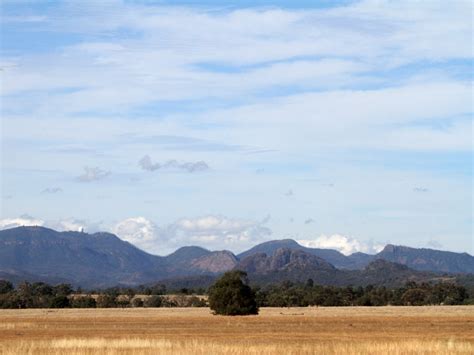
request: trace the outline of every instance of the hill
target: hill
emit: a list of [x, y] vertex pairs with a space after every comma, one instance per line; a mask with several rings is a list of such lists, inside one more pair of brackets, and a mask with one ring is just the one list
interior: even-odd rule
[[411, 269], [406, 266], [379, 259], [370, 263], [362, 270], [341, 270], [336, 268], [328, 262], [305, 251], [280, 248], [271, 255], [260, 253], [251, 255], [240, 261], [236, 268], [248, 272], [250, 282], [262, 285], [266, 284], [279, 283], [283, 281], [302, 282], [312, 279], [314, 283], [334, 286], [357, 285], [365, 286], [370, 284], [391, 287], [398, 287], [409, 281], [436, 281], [441, 277], [434, 273], [422, 272]]
[[409, 266], [409, 267], [417, 270], [453, 273], [474, 273], [474, 257], [466, 253], [457, 253], [423, 248], [419, 249], [403, 246], [397, 246], [389, 244], [379, 253], [374, 257], [377, 259], [382, 259]]
[[329, 262], [339, 269], [360, 270], [376, 259], [381, 259], [409, 266], [410, 268], [421, 271], [429, 271], [445, 273], [474, 273], [474, 257], [466, 253], [459, 253], [437, 250], [422, 248], [412, 248], [404, 246], [387, 245], [382, 251], [374, 255], [358, 252], [347, 256], [335, 250], [329, 249], [310, 248], [302, 246], [292, 239], [286, 239], [282, 240], [277, 240], [261, 243], [238, 255], [240, 260], [251, 255], [259, 253], [264, 253], [271, 256], [277, 249], [284, 248], [295, 250], [301, 250], [321, 258]]
[[166, 257], [155, 256], [145, 252], [109, 233], [98, 233], [90, 234], [78, 232], [58, 232], [51, 229], [40, 227], [20, 227], [11, 229], [0, 231], [0, 275], [13, 281], [26, 280], [37, 281], [35, 280], [66, 282], [85, 287], [104, 287], [118, 285], [135, 285], [148, 283], [167, 278], [174, 277], [221, 273], [234, 267], [236, 263], [236, 257], [231, 253], [226, 251], [218, 252], [211, 252], [199, 247], [189, 247], [183, 248]]
[[[474, 275], [474, 258], [466, 253], [456, 253], [427, 249], [419, 249], [389, 245], [377, 255], [358, 253], [347, 256], [330, 249], [307, 248], [290, 239], [272, 241], [260, 244], [236, 256], [230, 251], [212, 251], [196, 246], [184, 247], [167, 256], [157, 256], [145, 252], [109, 233], [58, 232], [44, 227], [19, 227], [0, 231], [0, 277], [17, 283], [24, 280], [54, 283], [66, 282], [87, 288], [99, 288], [119, 285], [126, 286], [164, 282], [171, 284], [198, 285], [201, 281], [207, 285], [217, 276], [228, 270], [239, 269], [247, 271], [250, 279], [257, 283], [279, 282], [287, 280], [304, 282], [310, 278], [317, 283], [328, 285], [363, 285], [370, 284], [397, 285], [408, 280], [434, 280], [440, 277], [438, 273], [443, 273], [445, 278], [453, 278], [452, 273]], [[468, 276], [461, 280], [471, 280]]]
[[294, 250], [300, 250], [323, 259], [332, 264], [338, 268], [351, 268], [354, 263], [346, 256], [338, 251], [330, 249], [309, 248], [298, 244], [295, 240], [289, 239], [282, 240], [275, 240], [266, 242], [259, 244], [244, 252], [238, 254], [238, 258], [241, 260], [253, 254], [262, 253], [269, 255], [273, 255], [276, 250], [283, 248]]

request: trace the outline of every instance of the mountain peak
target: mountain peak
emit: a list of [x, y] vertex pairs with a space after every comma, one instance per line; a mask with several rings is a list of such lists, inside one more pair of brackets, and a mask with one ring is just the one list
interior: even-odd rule
[[211, 251], [208, 250], [204, 248], [197, 246], [183, 246], [185, 247], [181, 247], [174, 252], [165, 257], [165, 258], [171, 262], [178, 262], [181, 260], [185, 259], [187, 259], [185, 260], [198, 258], [211, 254]]
[[246, 251], [241, 253], [238, 255], [239, 259], [242, 259], [253, 254], [259, 253], [263, 253], [269, 256], [273, 255], [274, 252], [278, 249], [283, 248], [296, 249], [300, 249], [305, 248], [292, 239], [283, 239], [281, 240], [275, 240], [267, 241], [257, 245]]

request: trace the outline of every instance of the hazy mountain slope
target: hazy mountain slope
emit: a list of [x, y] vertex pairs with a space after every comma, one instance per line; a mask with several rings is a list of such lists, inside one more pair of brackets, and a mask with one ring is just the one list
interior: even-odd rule
[[375, 255], [368, 254], [360, 252], [356, 252], [348, 256], [348, 258], [351, 262], [351, 269], [362, 269], [375, 259]]
[[252, 283], [262, 285], [281, 282], [286, 280], [294, 282], [306, 282], [309, 278], [318, 284], [338, 286], [355, 285], [365, 286], [370, 284], [377, 285], [382, 285], [390, 287], [401, 286], [409, 281], [435, 281], [440, 277], [436, 274], [412, 270], [406, 266], [379, 259], [372, 262], [363, 270], [340, 270], [320, 258], [301, 250], [283, 249], [277, 249], [271, 257], [263, 253], [253, 254], [240, 261], [236, 268], [247, 272]]
[[321, 258], [332, 264], [338, 268], [352, 268], [353, 262], [347, 257], [341, 253], [335, 250], [329, 249], [310, 248], [302, 246], [292, 239], [286, 239], [282, 240], [278, 240], [270, 241], [259, 244], [237, 256], [241, 260], [251, 255], [259, 253], [263, 253], [271, 256], [277, 249], [285, 248], [295, 250], [301, 250]]
[[[228, 270], [239, 269], [247, 271], [251, 280], [260, 283], [280, 282], [284, 280], [304, 282], [310, 277], [317, 283], [329, 285], [362, 285], [371, 284], [398, 285], [411, 279], [427, 281], [439, 277], [430, 271], [464, 273], [468, 276], [474, 273], [474, 258], [468, 254], [455, 253], [426, 249], [419, 249], [389, 245], [381, 252], [374, 256], [357, 252], [348, 257], [334, 250], [305, 248], [292, 240], [273, 241], [260, 244], [236, 257], [231, 251], [211, 251], [198, 247], [184, 247], [165, 257], [156, 256], [145, 252], [109, 233], [58, 232], [42, 227], [20, 227], [0, 231], [0, 277], [16, 282], [23, 281], [69, 282], [84, 287], [100, 287], [157, 283], [165, 279], [170, 282], [179, 279], [181, 284], [198, 284], [200, 280], [208, 281]], [[364, 268], [356, 271], [350, 267]], [[336, 259], [337, 264], [330, 262]]]
[[168, 276], [182, 276], [200, 274], [211, 274], [222, 273], [232, 269], [237, 263], [237, 259], [235, 255], [228, 251], [210, 251], [203, 248], [192, 246], [194, 247], [184, 247], [179, 249], [175, 252], [164, 258], [165, 263]]
[[375, 256], [378, 259], [382, 259], [409, 266], [411, 268], [417, 270], [456, 273], [474, 273], [474, 257], [466, 253], [458, 253], [422, 248], [420, 249], [403, 246], [397, 246], [389, 244], [379, 253]]
[[164, 257], [164, 258], [168, 264], [179, 263], [190, 260], [206, 256], [212, 253], [212, 252], [204, 248], [196, 246], [186, 246], [178, 249], [170, 255]]
[[44, 227], [20, 227], [7, 230], [0, 231], [0, 271], [16, 280], [21, 274], [28, 275], [25, 279], [32, 280], [60, 280], [87, 287], [101, 287], [117, 285], [135, 285], [158, 281], [165, 278], [183, 276], [220, 273], [233, 268], [237, 262], [236, 257], [228, 251], [213, 252], [197, 247], [185, 247], [166, 257], [161, 257], [149, 254], [109, 233], [99, 233], [91, 234], [76, 232], [58, 232]]
[[112, 234], [106, 233], [89, 234], [76, 232], [64, 232], [60, 233], [50, 229], [39, 227], [21, 227], [12, 229], [0, 231], [0, 270], [14, 270], [42, 277], [64, 279], [78, 284], [91, 285], [132, 284], [165, 276], [162, 258], [148, 254]]

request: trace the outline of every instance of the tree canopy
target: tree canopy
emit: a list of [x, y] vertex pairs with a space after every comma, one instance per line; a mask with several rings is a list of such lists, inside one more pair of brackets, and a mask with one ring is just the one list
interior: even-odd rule
[[255, 292], [247, 285], [246, 280], [247, 273], [237, 270], [233, 271], [227, 272], [219, 279], [215, 283], [209, 290], [209, 306], [214, 312], [214, 314], [227, 315], [251, 315], [258, 314], [258, 307], [256, 301]]

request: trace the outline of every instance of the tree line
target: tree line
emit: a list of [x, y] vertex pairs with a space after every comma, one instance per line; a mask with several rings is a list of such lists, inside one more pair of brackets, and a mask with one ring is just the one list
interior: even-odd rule
[[85, 292], [81, 288], [75, 289], [69, 284], [61, 284], [53, 286], [43, 282], [37, 282], [33, 283], [25, 282], [21, 283], [15, 288], [11, 282], [4, 280], [0, 280], [0, 308], [6, 309], [43, 308], [117, 308], [140, 307], [202, 307], [207, 306], [207, 302], [201, 298], [192, 294], [186, 289], [181, 290], [171, 298], [166, 295], [166, 288], [158, 285], [147, 288], [141, 286], [137, 288], [129, 288], [117, 287], [100, 290], [90, 290]]
[[[414, 306], [427, 305], [451, 305], [474, 304], [474, 299], [470, 298], [465, 287], [452, 283], [445, 282], [435, 283], [422, 283], [408, 282], [403, 287], [391, 288], [370, 285], [365, 287], [338, 287], [317, 285], [309, 278], [306, 283], [294, 283], [287, 281], [261, 288], [238, 285], [243, 297], [251, 297], [256, 301], [245, 306], [255, 311], [259, 307], [295, 307], [318, 306], [361, 306], [410, 305]], [[85, 291], [79, 288], [75, 289], [69, 284], [50, 285], [42, 282], [31, 283], [27, 282], [20, 283], [15, 287], [10, 281], [0, 280], [0, 308], [97, 308], [154, 307], [204, 307], [209, 305], [206, 299], [197, 295], [210, 295], [211, 304], [214, 294], [215, 304], [226, 298], [232, 298], [231, 292], [226, 290], [226, 284], [217, 282], [208, 289], [191, 289], [167, 290], [165, 286], [159, 284], [152, 286], [140, 286], [136, 288], [122, 287]], [[236, 285], [237, 279], [246, 276], [241, 273], [233, 275], [234, 279], [223, 279], [230, 285]]]
[[412, 281], [407, 283], [402, 287], [394, 288], [378, 287], [373, 285], [353, 287], [354, 286], [340, 287], [315, 285], [309, 278], [305, 284], [296, 284], [287, 281], [277, 285], [272, 285], [256, 291], [257, 304], [262, 307], [294, 307], [317, 306], [384, 306], [388, 305], [399, 306], [444, 305], [452, 305], [473, 304], [474, 300], [470, 299], [465, 287], [452, 283], [445, 282], [437, 283], [417, 283]]

